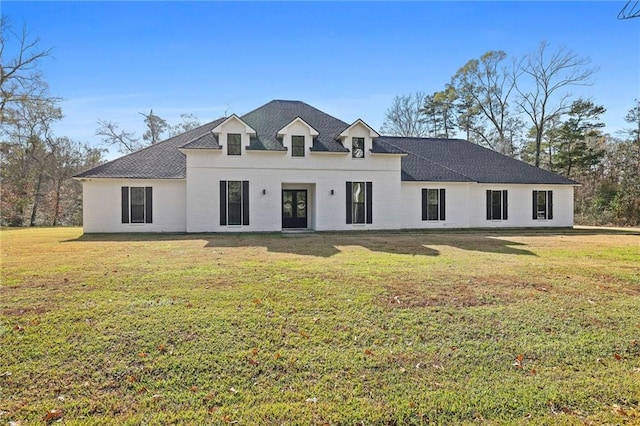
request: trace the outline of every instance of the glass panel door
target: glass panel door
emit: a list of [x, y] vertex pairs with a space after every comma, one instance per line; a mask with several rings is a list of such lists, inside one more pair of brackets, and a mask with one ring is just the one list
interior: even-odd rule
[[282, 228], [307, 228], [307, 190], [283, 190], [282, 195]]

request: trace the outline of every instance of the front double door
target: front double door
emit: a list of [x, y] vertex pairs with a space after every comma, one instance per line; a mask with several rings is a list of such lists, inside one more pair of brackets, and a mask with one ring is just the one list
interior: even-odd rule
[[307, 228], [308, 224], [307, 219], [307, 190], [282, 190], [282, 228]]

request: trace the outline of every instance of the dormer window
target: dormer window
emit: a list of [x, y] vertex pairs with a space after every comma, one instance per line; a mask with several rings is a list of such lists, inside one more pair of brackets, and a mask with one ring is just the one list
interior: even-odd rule
[[367, 151], [371, 152], [373, 144], [373, 140], [379, 136], [379, 134], [364, 122], [360, 119], [358, 119], [339, 134], [338, 138], [345, 148], [349, 148], [349, 141], [350, 143], [352, 158], [365, 158], [366, 153]]
[[221, 145], [225, 145], [226, 140], [226, 150], [228, 156], [241, 156], [244, 149], [242, 145], [249, 145], [252, 136], [256, 136], [256, 131], [236, 115], [234, 113], [210, 131], [221, 141]]
[[227, 155], [241, 155], [241, 134], [227, 134]]
[[303, 136], [293, 135], [291, 140], [292, 146], [292, 157], [304, 157], [305, 155], [305, 137]]
[[291, 152], [291, 157], [305, 157], [307, 148], [308, 147], [312, 146], [313, 138], [319, 136], [319, 132], [301, 118], [297, 117], [275, 133], [276, 137], [281, 138], [283, 147], [288, 151]]
[[365, 154], [364, 153], [364, 145], [365, 139], [362, 137], [353, 137], [352, 140], [352, 158], [364, 158]]

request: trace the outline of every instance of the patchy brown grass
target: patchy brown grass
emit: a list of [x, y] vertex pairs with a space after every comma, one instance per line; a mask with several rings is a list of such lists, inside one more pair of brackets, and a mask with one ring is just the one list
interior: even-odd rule
[[30, 306], [22, 308], [18, 307], [3, 310], [1, 315], [10, 316], [19, 316], [27, 314], [30, 315], [40, 315], [45, 313], [51, 309], [45, 305], [40, 306]]
[[445, 286], [428, 282], [419, 283], [414, 281], [396, 281], [385, 286], [386, 292], [379, 297], [379, 301], [385, 305], [392, 308], [437, 307], [473, 307], [496, 304], [520, 303], [540, 297], [539, 292], [548, 292], [554, 290], [544, 281], [524, 281], [498, 275], [490, 275], [485, 277], [476, 277], [470, 278], [463, 282], [453, 282]]
[[0, 423], [34, 424], [60, 421], [66, 424], [433, 424], [632, 424], [640, 418], [640, 237], [629, 232], [584, 230], [327, 233], [296, 235], [82, 235], [79, 229], [1, 230], [0, 335]]

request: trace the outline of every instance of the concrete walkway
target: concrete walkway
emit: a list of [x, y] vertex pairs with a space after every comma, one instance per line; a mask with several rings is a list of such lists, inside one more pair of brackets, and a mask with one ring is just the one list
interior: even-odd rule
[[572, 228], [579, 230], [604, 230], [621, 231], [636, 232], [640, 232], [640, 228], [636, 227], [620, 227], [598, 226], [584, 226], [576, 225]]

